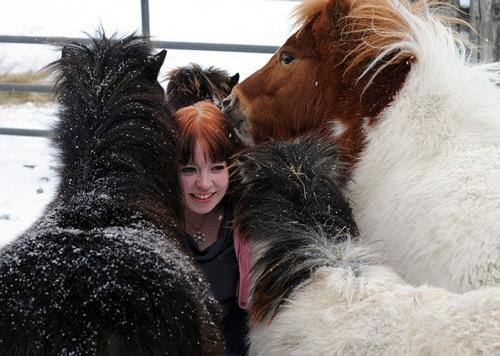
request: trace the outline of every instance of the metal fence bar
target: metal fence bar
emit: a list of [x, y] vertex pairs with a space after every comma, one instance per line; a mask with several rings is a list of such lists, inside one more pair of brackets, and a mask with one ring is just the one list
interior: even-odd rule
[[14, 135], [23, 136], [40, 137], [44, 137], [48, 138], [51, 137], [51, 131], [47, 130], [29, 129], [6, 128], [1, 127], [0, 128], [0, 135]]
[[150, 34], [150, 30], [149, 11], [149, 1], [147, 0], [141, 0], [141, 9], [142, 29], [142, 35], [147, 36], [151, 35]]
[[[232, 44], [192, 42], [156, 41], [152, 41], [152, 45], [157, 48], [163, 48], [177, 50], [190, 50], [207, 51], [230, 52], [263, 53], [273, 53], [279, 48], [275, 46]], [[65, 43], [75, 42], [87, 45], [92, 41], [88, 38], [81, 38], [44, 36], [18, 36], [0, 35], [0, 42], [9, 43], [39, 44], [62, 45]], [[48, 85], [15, 84], [13, 83], [0, 83], [0, 91], [21, 92], [39, 92], [50, 93], [52, 90], [52, 86]]]
[[10, 83], [0, 83], [0, 91], [19, 92], [35, 92], [52, 93], [53, 87], [49, 85], [26, 84]]
[[160, 48], [179, 50], [188, 50], [211, 51], [234, 52], [259, 53], [264, 54], [271, 54], [275, 52], [279, 47], [275, 46], [257, 45], [233, 44], [206, 43], [196, 42], [183, 42], [161, 41], [152, 41], [153, 46]]
[[[209, 43], [195, 42], [158, 41], [157, 41], [151, 41], [153, 47], [180, 50], [218, 51], [233, 52], [260, 53], [267, 53], [272, 54], [279, 48], [276, 46], [256, 45], [234, 44]], [[90, 38], [82, 38], [51, 36], [22, 36], [0, 35], [0, 43], [44, 44], [57, 45], [62, 45], [71, 42], [77, 42], [85, 45], [91, 43]]]
[[73, 41], [83, 44], [88, 44], [92, 41], [88, 38], [76, 38], [57, 36], [31, 36], [9, 35], [0, 35], [0, 42], [5, 43], [33, 44], [42, 44], [59, 45]]

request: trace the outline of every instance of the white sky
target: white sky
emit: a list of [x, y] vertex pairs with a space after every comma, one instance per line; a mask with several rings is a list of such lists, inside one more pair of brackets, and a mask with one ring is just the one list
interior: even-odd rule
[[[291, 12], [298, 3], [291, 1], [246, 0], [150, 0], [150, 29], [154, 40], [224, 43], [256, 44], [280, 46], [291, 32]], [[2, 0], [0, 15], [0, 35], [14, 35], [84, 37], [84, 32], [92, 33], [101, 25], [109, 33], [127, 34], [140, 30], [141, 24], [140, 0], [88, 0], [84, 1], [58, 0]], [[57, 183], [56, 161], [46, 139], [38, 138], [0, 135], [0, 248], [32, 224], [52, 197]], [[193, 62], [206, 66], [213, 65], [227, 70], [231, 73], [239, 72], [242, 80], [269, 60], [270, 54], [220, 53], [201, 51], [179, 51], [169, 50], [163, 70]], [[0, 44], [0, 73], [19, 73], [31, 70], [35, 71], [59, 58], [59, 52], [50, 46], [30, 44]], [[57, 109], [54, 105], [37, 106], [32, 104], [7, 106], [0, 103], [0, 127], [48, 128]]]

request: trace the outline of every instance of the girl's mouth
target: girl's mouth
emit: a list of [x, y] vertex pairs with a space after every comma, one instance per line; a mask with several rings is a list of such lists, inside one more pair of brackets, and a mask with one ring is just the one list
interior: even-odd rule
[[215, 195], [215, 192], [211, 193], [205, 194], [199, 194], [191, 193], [190, 195], [196, 199], [197, 200], [207, 200], [211, 198], [211, 197]]

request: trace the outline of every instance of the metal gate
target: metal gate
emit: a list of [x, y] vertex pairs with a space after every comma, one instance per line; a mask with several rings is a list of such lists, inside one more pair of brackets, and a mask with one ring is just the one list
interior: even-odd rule
[[[228, 44], [218, 43], [177, 42], [174, 41], [151, 41], [153, 47], [177, 50], [210, 51], [225, 52], [269, 53], [274, 53], [278, 47], [261, 45]], [[90, 38], [84, 38], [62, 37], [40, 36], [20, 36], [0, 35], [0, 43], [59, 45], [73, 41], [84, 44], [90, 43]], [[0, 91], [19, 92], [37, 92], [48, 93], [52, 92], [52, 87], [48, 85], [26, 84], [0, 83]], [[46, 137], [50, 137], [50, 131], [46, 130], [26, 129], [17, 129], [4, 127], [0, 127], [0, 135], [14, 135]], [[141, 31], [143, 35], [150, 36], [149, 8], [149, 0], [141, 0]]]

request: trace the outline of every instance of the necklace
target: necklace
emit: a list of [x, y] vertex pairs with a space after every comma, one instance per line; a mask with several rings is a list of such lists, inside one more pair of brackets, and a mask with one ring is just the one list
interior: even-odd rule
[[201, 223], [198, 227], [196, 227], [192, 224], [186, 220], [185, 222], [192, 228], [197, 231], [191, 235], [197, 244], [201, 244], [205, 242], [207, 238], [206, 234], [201, 231], [209, 214], [208, 213], [204, 215], [204, 216]]

